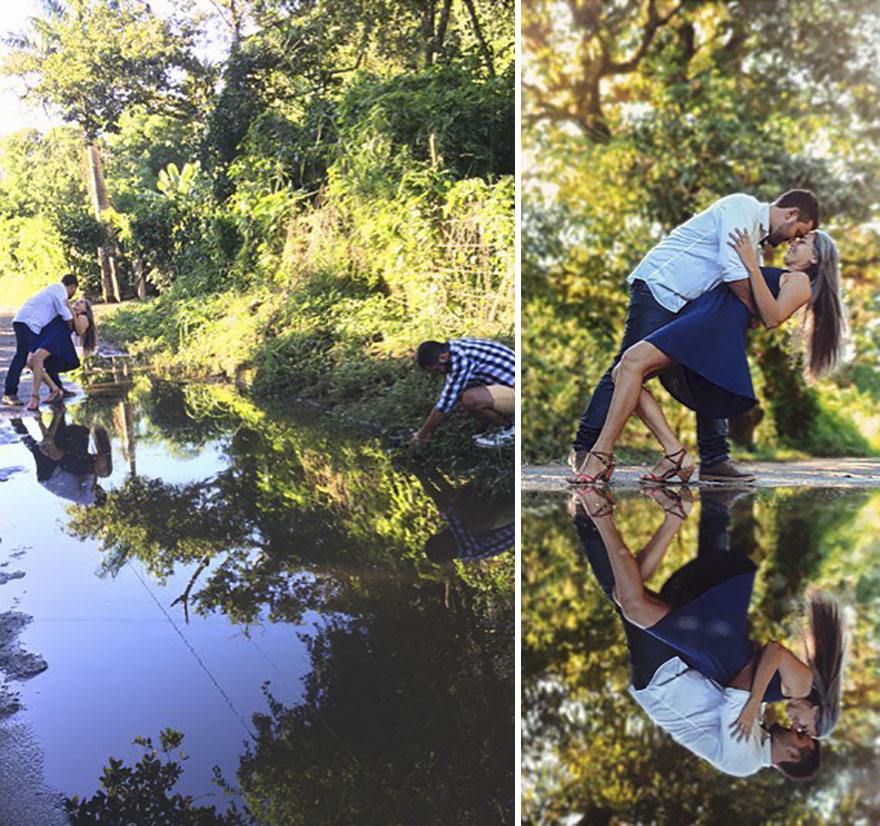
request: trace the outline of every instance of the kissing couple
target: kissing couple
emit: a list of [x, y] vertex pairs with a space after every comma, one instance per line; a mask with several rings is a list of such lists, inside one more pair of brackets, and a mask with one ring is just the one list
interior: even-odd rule
[[70, 303], [78, 284], [76, 276], [68, 273], [60, 281], [41, 290], [26, 301], [13, 318], [13, 326], [16, 342], [16, 350], [7, 372], [2, 403], [8, 407], [21, 407], [24, 403], [18, 396], [20, 377], [25, 366], [32, 368], [33, 384], [27, 409], [35, 412], [41, 404], [40, 389], [44, 382], [50, 390], [46, 402], [53, 403], [75, 394], [64, 389], [59, 374], [79, 368], [80, 364], [73, 338], [77, 337], [84, 354], [91, 354], [97, 347], [97, 330], [90, 302], [84, 298]]
[[[579, 425], [569, 460], [574, 484], [607, 485], [616, 467], [612, 450], [630, 416], [635, 413], [659, 441], [664, 455], [642, 480], [654, 484], [690, 480], [697, 466], [677, 437], [645, 383], [656, 375], [674, 398], [696, 412], [701, 481], [743, 484], [756, 478], [729, 462], [728, 418], [748, 411], [756, 402], [746, 351], [746, 336], [752, 320], [768, 329], [776, 328], [804, 306], [810, 323], [808, 369], [814, 376], [828, 372], [837, 362], [845, 322], [839, 286], [839, 254], [833, 239], [821, 229], [818, 199], [809, 190], [793, 189], [767, 204], [745, 194], [727, 195], [671, 232], [647, 254], [629, 277], [630, 289], [623, 340], [615, 361], [597, 385]], [[783, 268], [762, 267], [759, 249], [765, 244], [775, 247], [788, 242]]]

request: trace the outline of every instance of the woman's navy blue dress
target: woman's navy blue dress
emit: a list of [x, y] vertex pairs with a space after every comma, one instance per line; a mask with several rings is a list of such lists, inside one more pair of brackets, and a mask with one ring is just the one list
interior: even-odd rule
[[58, 373], [68, 372], [79, 367], [80, 363], [72, 338], [72, 333], [70, 327], [60, 316], [56, 316], [51, 322], [44, 327], [32, 346], [32, 353], [43, 348], [51, 354], [46, 360], [47, 367], [56, 368]]
[[[677, 363], [659, 374], [661, 383], [674, 398], [691, 409], [714, 418], [728, 418], [748, 411], [756, 402], [746, 351], [746, 337], [750, 321], [749, 311], [726, 285], [722, 284], [686, 305], [673, 321], [645, 338]], [[761, 268], [765, 280], [774, 298], [779, 297], [780, 277], [785, 270], [777, 268]]]
[[[752, 563], [739, 568], [740, 572], [726, 578], [674, 609], [646, 631], [674, 648], [688, 665], [723, 686], [728, 685], [753, 657], [755, 651], [747, 632], [747, 619], [756, 570]], [[764, 703], [784, 699], [779, 671], [773, 675], [763, 697]], [[665, 586], [660, 596], [666, 596]]]

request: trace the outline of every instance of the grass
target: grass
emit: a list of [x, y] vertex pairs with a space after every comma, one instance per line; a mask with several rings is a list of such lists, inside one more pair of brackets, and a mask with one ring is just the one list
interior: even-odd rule
[[[318, 404], [327, 414], [358, 425], [402, 448], [430, 411], [443, 383], [418, 371], [412, 357], [420, 340], [468, 335], [512, 341], [499, 324], [470, 324], [447, 313], [442, 315], [410, 311], [399, 302], [380, 294], [338, 288], [302, 292], [294, 296], [262, 291], [195, 297], [175, 296], [170, 292], [149, 301], [99, 306], [96, 313], [101, 337], [139, 357], [153, 372], [180, 379], [229, 381], [256, 397], [294, 398]], [[477, 424], [457, 410], [435, 431], [423, 458], [462, 470], [485, 465], [509, 470], [513, 462], [513, 446], [492, 452], [475, 448], [471, 437], [479, 431]]]

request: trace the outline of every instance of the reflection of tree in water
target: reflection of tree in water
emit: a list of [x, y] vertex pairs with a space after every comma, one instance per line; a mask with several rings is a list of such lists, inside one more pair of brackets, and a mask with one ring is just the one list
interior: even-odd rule
[[350, 628], [330, 627], [311, 646], [312, 666], [302, 704], [287, 708], [272, 700], [270, 714], [256, 716], [257, 740], [242, 760], [237, 781], [260, 822], [282, 825], [348, 823], [509, 824], [513, 809], [513, 654], [511, 640], [494, 629], [498, 619], [512, 624], [512, 603], [507, 605], [502, 616], [484, 621], [465, 603], [448, 606], [438, 588], [421, 597], [418, 611], [405, 603], [379, 606], [366, 634], [352, 633]]
[[[369, 441], [271, 417], [237, 400], [211, 406], [199, 392], [197, 398], [216, 427], [221, 421], [228, 466], [207, 480], [178, 486], [134, 475], [110, 493], [103, 509], [77, 509], [68, 527], [76, 536], [99, 539], [111, 573], [135, 557], [155, 576], [166, 577], [183, 567], [193, 576], [187, 602], [196, 613], [221, 612], [235, 622], [277, 621], [299, 624], [308, 610], [324, 614], [315, 631], [305, 636], [313, 665], [302, 704], [288, 709], [271, 700], [270, 713], [256, 720], [257, 740], [242, 760], [237, 783], [263, 823], [398, 822], [509, 823], [513, 808], [514, 647], [513, 560], [438, 568], [424, 558], [424, 542], [441, 523], [416, 480], [394, 468], [386, 454]], [[164, 438], [174, 438], [179, 410], [160, 414], [147, 405], [150, 426], [163, 421]]]
[[[841, 724], [826, 744], [823, 770], [818, 780], [805, 786], [790, 782], [769, 769], [745, 780], [726, 777], [673, 742], [639, 712], [626, 693], [629, 682], [627, 653], [617, 616], [580, 556], [569, 516], [559, 506], [549, 508], [537, 501], [523, 516], [523, 705], [526, 728], [523, 751], [528, 765], [523, 819], [530, 823], [554, 822], [576, 811], [587, 825], [618, 822], [669, 824], [792, 824], [873, 822], [878, 816], [876, 739], [880, 733], [876, 600], [863, 604], [857, 593], [849, 631], [851, 641]], [[785, 639], [796, 597], [811, 583], [836, 592], [848, 600], [865, 567], [875, 564], [876, 554], [852, 554], [852, 523], [879, 498], [864, 494], [841, 496], [799, 494], [743, 500], [735, 507], [731, 535], [761, 566], [750, 619], [754, 639]], [[642, 546], [662, 516], [653, 504], [641, 498], [624, 500], [618, 508], [618, 525], [631, 547]], [[657, 573], [658, 584], [674, 568], [693, 556], [696, 545], [696, 519], [691, 515], [670, 553], [669, 566]]]
[[172, 790], [183, 771], [180, 761], [186, 757], [178, 750], [183, 738], [182, 733], [168, 729], [160, 733], [159, 749], [155, 747], [151, 738], [136, 738], [135, 742], [143, 747], [144, 753], [134, 765], [126, 766], [123, 761], [110, 758], [100, 780], [101, 789], [90, 798], [79, 799], [76, 795], [63, 801], [71, 826], [91, 826], [95, 824], [136, 824], [142, 826], [245, 826], [251, 820], [239, 813], [234, 805], [226, 812], [217, 812], [214, 807], [194, 804], [192, 799]]

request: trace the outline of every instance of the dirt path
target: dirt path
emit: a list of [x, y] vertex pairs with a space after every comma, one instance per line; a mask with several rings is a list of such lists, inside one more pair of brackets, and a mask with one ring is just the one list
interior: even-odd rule
[[[750, 470], [757, 476], [756, 487], [880, 487], [880, 459], [845, 458], [841, 459], [815, 459], [784, 462], [751, 462], [737, 463], [742, 467]], [[522, 491], [565, 491], [570, 487], [566, 481], [570, 471], [565, 465], [525, 466], [521, 467]], [[643, 466], [619, 467], [615, 472], [613, 483], [614, 487], [629, 488], [638, 487], [638, 477], [647, 471]]]

